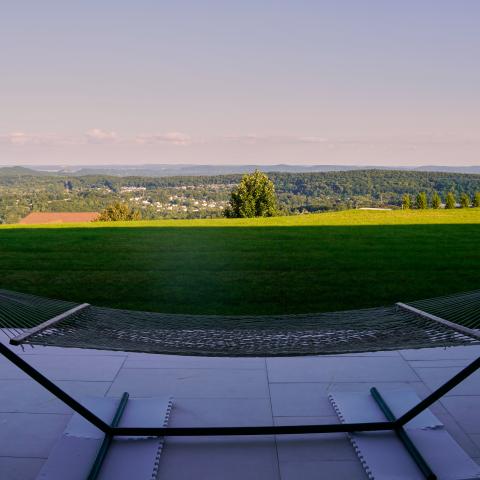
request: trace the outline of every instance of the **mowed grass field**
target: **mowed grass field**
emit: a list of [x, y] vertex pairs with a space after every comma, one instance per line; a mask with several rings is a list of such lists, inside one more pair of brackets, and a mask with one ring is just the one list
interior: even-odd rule
[[351, 211], [313, 215], [259, 219], [180, 220], [122, 223], [101, 223], [43, 226], [0, 226], [0, 288], [112, 307], [178, 313], [213, 314], [273, 314], [328, 311], [376, 306], [480, 288], [480, 208], [448, 211]]

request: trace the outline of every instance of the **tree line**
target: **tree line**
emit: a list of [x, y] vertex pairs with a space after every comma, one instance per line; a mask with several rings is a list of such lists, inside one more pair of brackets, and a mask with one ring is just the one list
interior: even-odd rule
[[[428, 209], [426, 208], [438, 209], [443, 206], [447, 209], [452, 209], [457, 208], [457, 199], [455, 193], [451, 191], [446, 194], [445, 203], [442, 202], [442, 199], [438, 192], [434, 191], [429, 199], [426, 192], [420, 192], [415, 196], [415, 201], [414, 203], [410, 194], [404, 194], [402, 200], [402, 208], [407, 210], [413, 207], [420, 209]], [[461, 193], [458, 204], [460, 208], [468, 208], [472, 207], [476, 208], [480, 208], [480, 190], [474, 193], [473, 197], [464, 192]]]
[[[231, 191], [241, 185], [242, 175], [233, 174], [208, 176], [158, 177], [119, 177], [104, 175], [71, 176], [66, 175], [28, 175], [21, 168], [0, 171], [0, 223], [14, 223], [32, 211], [100, 211], [117, 202], [126, 203], [130, 209], [139, 210], [144, 219], [169, 218], [210, 218], [231, 214], [230, 208], [223, 209], [231, 197]], [[480, 175], [432, 172], [381, 170], [356, 170], [309, 173], [268, 172], [268, 176], [274, 187], [276, 202], [276, 214], [283, 215], [367, 207], [405, 208], [408, 203], [411, 209], [419, 205], [436, 208], [441, 206], [466, 205], [468, 196], [469, 205], [477, 206], [480, 189]], [[198, 208], [202, 201], [217, 204], [216, 208]], [[417, 197], [424, 192], [426, 199], [417, 204]], [[238, 191], [240, 197], [246, 192]], [[173, 205], [172, 210], [165, 205]]]
[[[274, 183], [264, 174], [257, 170], [251, 174], [245, 174], [240, 183], [231, 193], [230, 204], [229, 208], [225, 210], [224, 214], [228, 217], [251, 217], [272, 216], [278, 213], [277, 202]], [[433, 191], [430, 200], [429, 200], [426, 192], [420, 192], [416, 195], [415, 202], [416, 209], [426, 209], [430, 207], [437, 210], [443, 206], [441, 197], [437, 191]], [[460, 208], [480, 207], [480, 191], [476, 191], [473, 198], [463, 191], [460, 196]], [[447, 209], [453, 209], [457, 207], [457, 201], [454, 192], [450, 191], [446, 195], [444, 207]], [[402, 209], [409, 210], [412, 206], [412, 199], [410, 194], [406, 193], [402, 199]]]

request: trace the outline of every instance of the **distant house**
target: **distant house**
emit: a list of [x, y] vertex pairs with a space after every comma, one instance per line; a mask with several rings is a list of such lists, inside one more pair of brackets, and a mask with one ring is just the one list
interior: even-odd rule
[[374, 210], [381, 211], [391, 211], [392, 209], [393, 208], [389, 208], [371, 207], [360, 207], [362, 208], [358, 208], [358, 210], [371, 210], [376, 211]]
[[20, 220], [19, 224], [42, 224], [65, 223], [88, 222], [92, 222], [98, 217], [99, 213], [97, 212], [33, 212]]

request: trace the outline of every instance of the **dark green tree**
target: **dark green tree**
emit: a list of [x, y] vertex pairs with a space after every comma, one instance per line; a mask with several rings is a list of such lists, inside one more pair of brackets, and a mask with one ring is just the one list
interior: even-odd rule
[[448, 192], [447, 196], [446, 197], [446, 201], [445, 208], [448, 209], [454, 209], [456, 206], [456, 200], [455, 196], [453, 192]]
[[254, 173], [244, 175], [239, 184], [231, 193], [229, 204], [224, 213], [225, 217], [234, 218], [269, 217], [277, 214], [277, 201], [273, 182], [262, 172], [256, 170]]
[[424, 209], [428, 208], [428, 205], [427, 196], [425, 192], [421, 192], [417, 194], [416, 199], [416, 205], [417, 209]]
[[474, 196], [473, 205], [473, 207], [477, 208], [480, 207], [480, 192], [476, 192]]
[[466, 193], [462, 193], [460, 199], [460, 204], [461, 208], [469, 208], [471, 203], [471, 199], [470, 198]]
[[408, 194], [404, 194], [402, 198], [402, 209], [407, 210], [411, 208], [411, 196]]
[[439, 195], [436, 191], [434, 191], [431, 201], [431, 207], [434, 209], [439, 209], [441, 205], [441, 199]]
[[126, 203], [117, 202], [107, 207], [97, 218], [96, 221], [129, 221], [140, 220], [141, 216], [140, 212], [129, 207]]

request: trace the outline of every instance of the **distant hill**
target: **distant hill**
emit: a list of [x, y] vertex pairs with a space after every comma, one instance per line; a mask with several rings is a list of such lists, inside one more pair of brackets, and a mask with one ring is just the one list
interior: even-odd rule
[[48, 172], [41, 171], [19, 166], [15, 166], [11, 167], [0, 167], [0, 176], [43, 176], [48, 175]]
[[162, 164], [157, 165], [123, 166], [107, 166], [72, 168], [66, 168], [58, 171], [57, 174], [67, 174], [79, 176], [88, 175], [134, 176], [164, 177], [179, 176], [202, 176], [223, 175], [240, 174], [252, 172], [257, 169], [266, 172], [299, 173], [312, 173], [334, 171], [340, 171], [357, 170], [361, 167], [351, 166], [329, 165], [315, 165], [311, 166], [293, 165], [206, 165], [180, 164], [176, 165]]
[[[44, 212], [68, 212], [101, 211], [113, 202], [126, 201], [133, 208], [142, 210], [143, 219], [168, 218], [200, 218], [221, 216], [229, 200], [232, 188], [241, 180], [242, 174], [200, 175], [198, 169], [192, 175], [144, 175], [140, 176], [106, 175], [95, 169], [89, 170], [95, 174], [81, 176], [79, 170], [75, 173], [58, 172], [35, 172], [30, 169], [17, 167], [0, 169], [0, 223], [15, 223], [33, 210]], [[281, 211], [291, 214], [355, 208], [395, 208], [401, 206], [403, 195], [408, 194], [414, 197], [420, 192], [425, 192], [430, 199], [436, 191], [444, 201], [448, 192], [454, 192], [458, 200], [463, 192], [472, 198], [480, 189], [480, 174], [471, 174], [383, 169], [356, 169], [348, 171], [290, 172], [270, 171], [268, 175], [274, 184]]]
[[126, 165], [72, 166], [67, 167], [53, 166], [29, 166], [36, 171], [52, 175], [82, 176], [87, 175], [104, 175], [125, 177], [130, 176], [154, 177], [191, 176], [204, 176], [241, 174], [254, 171], [256, 169], [266, 172], [295, 173], [315, 173], [365, 170], [389, 170], [456, 173], [480, 174], [480, 166], [435, 166], [405, 167], [338, 165], [293, 165], [285, 164], [263, 165], [220, 165], [170, 164], [153, 164], [151, 165]]
[[435, 172], [453, 173], [476, 174], [480, 174], [480, 166], [422, 166], [413, 169], [414, 171]]

